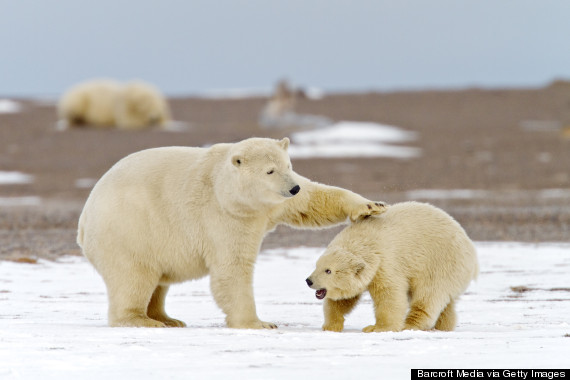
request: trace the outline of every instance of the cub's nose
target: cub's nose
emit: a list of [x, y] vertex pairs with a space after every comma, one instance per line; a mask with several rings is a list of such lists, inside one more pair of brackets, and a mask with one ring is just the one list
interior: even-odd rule
[[301, 186], [297, 185], [292, 188], [291, 188], [289, 192], [291, 193], [289, 194], [295, 195], [300, 191], [300, 187]]
[[308, 278], [307, 277], [306, 282], [309, 287], [313, 285], [313, 282]]

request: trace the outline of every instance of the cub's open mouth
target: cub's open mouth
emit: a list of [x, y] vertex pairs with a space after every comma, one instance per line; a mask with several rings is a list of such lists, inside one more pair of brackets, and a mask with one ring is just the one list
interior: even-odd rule
[[317, 290], [315, 294], [317, 299], [322, 299], [326, 296], [327, 290], [323, 288], [324, 289], [321, 289]]

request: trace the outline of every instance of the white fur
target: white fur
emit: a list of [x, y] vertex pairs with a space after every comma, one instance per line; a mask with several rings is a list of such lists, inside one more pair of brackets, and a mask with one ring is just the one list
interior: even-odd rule
[[165, 98], [156, 87], [142, 81], [134, 81], [123, 84], [109, 79], [97, 79], [78, 84], [67, 91], [61, 98], [58, 105], [58, 112], [60, 120], [60, 124], [64, 123], [69, 126], [87, 125], [100, 128], [139, 129], [154, 126], [166, 126], [170, 119], [170, 111]]
[[[93, 188], [79, 220], [78, 242], [86, 256], [105, 280], [109, 297], [109, 323], [113, 326], [184, 326], [183, 322], [168, 317], [164, 310], [164, 298], [170, 284], [210, 275], [212, 292], [217, 303], [226, 314], [227, 326], [241, 328], [275, 328], [274, 324], [260, 321], [256, 313], [252, 287], [253, 268], [263, 237], [279, 223], [302, 227], [321, 227], [343, 222], [348, 216], [353, 220], [365, 215], [378, 214], [384, 211], [384, 206], [369, 201], [347, 190], [314, 183], [292, 171], [287, 151], [289, 140], [253, 138], [233, 144], [216, 144], [209, 148], [170, 147], [145, 150], [122, 159], [105, 174]], [[295, 196], [290, 191], [298, 185], [301, 189]]]
[[384, 214], [357, 222], [340, 232], [330, 244], [317, 263], [317, 268], [308, 279], [313, 289], [326, 289], [324, 330], [342, 331], [345, 314], [350, 312], [363, 292], [368, 290], [374, 302], [376, 318], [376, 324], [365, 328], [365, 332], [410, 329], [432, 329], [451, 330], [455, 325], [454, 303], [478, 272], [477, 258], [475, 248], [463, 229], [451, 216], [431, 205], [414, 202], [407, 202], [389, 206]]

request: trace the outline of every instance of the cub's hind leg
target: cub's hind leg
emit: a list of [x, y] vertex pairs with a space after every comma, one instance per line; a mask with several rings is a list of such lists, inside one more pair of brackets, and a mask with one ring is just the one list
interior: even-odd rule
[[444, 309], [441, 313], [435, 325], [435, 329], [443, 331], [453, 331], [456, 325], [457, 317], [455, 310], [455, 300], [451, 300], [450, 302]]
[[439, 296], [427, 289], [421, 289], [423, 290], [412, 295], [409, 312], [406, 319], [404, 329], [419, 330], [428, 330], [433, 329], [444, 308], [448, 305], [450, 301], [448, 296]]

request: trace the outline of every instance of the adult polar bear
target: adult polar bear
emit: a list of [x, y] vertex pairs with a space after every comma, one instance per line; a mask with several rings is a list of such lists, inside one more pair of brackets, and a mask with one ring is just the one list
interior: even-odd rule
[[110, 128], [114, 127], [124, 130], [137, 130], [157, 126], [165, 128], [171, 123], [170, 110], [167, 100], [155, 86], [140, 80], [123, 83], [108, 79], [95, 79], [78, 84], [67, 90], [58, 102], [58, 113], [60, 120], [60, 126], [66, 128], [86, 125], [98, 128]]
[[263, 237], [279, 223], [299, 227], [321, 227], [384, 212], [384, 204], [370, 201], [350, 191], [315, 183], [293, 172], [287, 150], [289, 143], [287, 138], [280, 141], [262, 138], [252, 138], [231, 144], [216, 144], [209, 148], [169, 147], [145, 150], [131, 155], [119, 161], [98, 181], [87, 200], [79, 221], [77, 241], [86, 256], [103, 278], [107, 288], [109, 301], [109, 325], [115, 326], [160, 327], [184, 327], [184, 322], [169, 317], [164, 310], [164, 301], [170, 284], [210, 275], [213, 298], [226, 315], [227, 326], [234, 328], [275, 328], [275, 324], [261, 321], [257, 316], [252, 287], [254, 265]]

